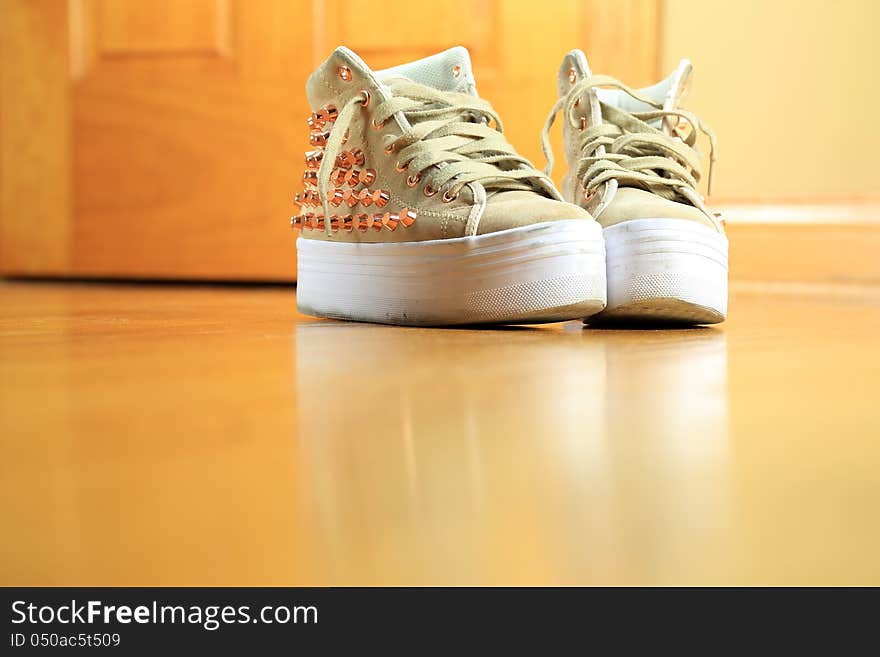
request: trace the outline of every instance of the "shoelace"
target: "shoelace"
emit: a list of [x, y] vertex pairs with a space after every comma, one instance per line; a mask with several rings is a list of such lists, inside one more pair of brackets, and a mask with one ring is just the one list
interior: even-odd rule
[[[445, 201], [453, 200], [467, 184], [479, 183], [487, 192], [506, 190], [539, 190], [546, 195], [543, 186], [552, 185], [549, 178], [516, 152], [503, 135], [503, 125], [500, 118], [488, 102], [468, 94], [441, 92], [429, 87], [401, 79], [388, 82], [393, 95], [375, 106], [372, 125], [379, 130], [397, 113], [402, 112], [412, 126], [400, 135], [386, 135], [385, 153], [395, 156], [396, 171], [410, 173], [409, 181], [425, 184], [427, 196], [442, 192]], [[333, 165], [357, 110], [371, 103], [369, 94], [363, 92], [349, 99], [339, 112], [325, 149], [325, 154], [318, 171], [317, 189], [325, 216], [329, 216], [328, 196]]]
[[[576, 173], [587, 194], [592, 194], [601, 184], [616, 178], [620, 184], [642, 188], [671, 200], [681, 196], [692, 200], [699, 197], [698, 185], [701, 178], [700, 156], [695, 147], [699, 130], [710, 140], [710, 161], [707, 192], [711, 193], [713, 171], [716, 158], [716, 139], [713, 131], [692, 112], [681, 109], [663, 110], [661, 104], [609, 76], [592, 76], [581, 81], [554, 105], [542, 132], [542, 146], [547, 162], [545, 173], [550, 174], [554, 161], [548, 135], [559, 110], [574, 129], [579, 129], [578, 145], [581, 156], [578, 161]], [[595, 87], [615, 87], [656, 110], [631, 113], [601, 102], [602, 124], [588, 125], [572, 113], [579, 100]], [[674, 126], [671, 135], [649, 125], [649, 121], [664, 120], [668, 117], [675, 117], [678, 124], [683, 118], [691, 127], [684, 135]]]

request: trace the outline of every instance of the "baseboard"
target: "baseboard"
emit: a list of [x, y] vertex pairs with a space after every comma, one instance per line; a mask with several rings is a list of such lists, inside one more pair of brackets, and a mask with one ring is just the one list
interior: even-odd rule
[[880, 201], [844, 203], [768, 203], [730, 204], [722, 206], [730, 242], [730, 276], [732, 281], [784, 283], [814, 283], [848, 285], [880, 285]]

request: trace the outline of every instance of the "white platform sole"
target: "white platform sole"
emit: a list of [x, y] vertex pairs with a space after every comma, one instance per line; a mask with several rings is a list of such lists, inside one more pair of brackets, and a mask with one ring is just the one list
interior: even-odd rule
[[604, 308], [606, 299], [605, 246], [601, 227], [595, 221], [565, 220], [536, 224], [478, 236], [419, 242], [372, 244], [298, 239], [298, 307], [301, 312], [320, 317], [403, 325], [445, 325], [489, 323], [536, 323], [562, 321], [591, 315]]
[[693, 221], [681, 219], [641, 219], [622, 222], [605, 229], [608, 295], [608, 303], [605, 310], [591, 319], [590, 323], [613, 322], [645, 322], [691, 324], [709, 324], [721, 322], [726, 318], [728, 297], [728, 241], [724, 235]]

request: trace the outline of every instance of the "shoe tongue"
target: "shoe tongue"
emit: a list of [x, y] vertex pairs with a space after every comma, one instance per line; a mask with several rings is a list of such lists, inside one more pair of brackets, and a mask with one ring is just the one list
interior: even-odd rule
[[585, 54], [580, 49], [575, 49], [566, 54], [558, 70], [557, 83], [557, 90], [560, 97], [565, 96], [576, 83], [591, 76], [592, 74]]
[[477, 95], [475, 82], [469, 53], [466, 48], [458, 46], [428, 57], [375, 72], [375, 77], [381, 82], [386, 83], [395, 78], [406, 78], [416, 83], [431, 87], [440, 91], [464, 93], [475, 96]]
[[[667, 110], [675, 109], [679, 107], [689, 90], [692, 68], [690, 61], [686, 59], [682, 59], [676, 69], [668, 77], [656, 84], [639, 90], [644, 95], [650, 98]], [[629, 112], [640, 112], [649, 111], [655, 108], [632, 97], [622, 90], [610, 88], [598, 88], [596, 92], [599, 100], [606, 104], [611, 105]]]
[[682, 59], [674, 72], [664, 81], [659, 84], [668, 83], [663, 100], [663, 109], [669, 110], [679, 108], [690, 91], [691, 80], [693, 69], [691, 62], [686, 59]]

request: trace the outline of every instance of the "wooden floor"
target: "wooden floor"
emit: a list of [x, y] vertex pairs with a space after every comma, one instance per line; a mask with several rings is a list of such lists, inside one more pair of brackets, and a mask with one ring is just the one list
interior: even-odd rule
[[0, 283], [0, 584], [141, 585], [198, 584], [880, 584], [880, 293], [876, 288], [752, 285], [733, 294], [730, 321], [717, 328], [641, 331], [591, 330], [576, 324], [490, 330], [427, 330], [319, 321], [296, 314], [293, 289], [26, 283]]

